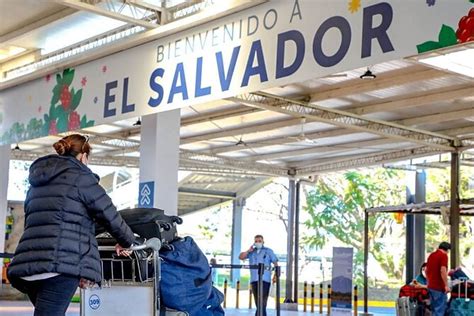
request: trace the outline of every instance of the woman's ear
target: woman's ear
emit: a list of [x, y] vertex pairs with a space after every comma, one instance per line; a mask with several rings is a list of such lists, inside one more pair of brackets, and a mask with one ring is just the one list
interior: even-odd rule
[[82, 153], [80, 159], [80, 160], [83, 164], [87, 165], [88, 161], [88, 157], [86, 153]]

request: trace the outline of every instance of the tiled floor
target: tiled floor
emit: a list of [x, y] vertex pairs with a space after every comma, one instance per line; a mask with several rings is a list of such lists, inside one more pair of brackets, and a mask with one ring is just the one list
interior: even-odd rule
[[[29, 316], [33, 315], [33, 309], [32, 305], [28, 302], [24, 301], [0, 301], [0, 315], [5, 316]], [[226, 309], [226, 315], [233, 316], [254, 315], [255, 310], [243, 309]], [[395, 311], [391, 309], [386, 309], [380, 308], [376, 309], [370, 311], [374, 313], [374, 316], [391, 316], [395, 315]], [[80, 316], [80, 308], [78, 303], [72, 303], [69, 308], [67, 312], [66, 316]], [[280, 315], [285, 316], [292, 316], [313, 315], [309, 312], [305, 312], [285, 311], [281, 311]], [[272, 315], [276, 315], [275, 309], [268, 309], [268, 316]], [[319, 315], [319, 313], [313, 313], [315, 315]], [[140, 315], [133, 315], [132, 313], [129, 315], [138, 316]]]

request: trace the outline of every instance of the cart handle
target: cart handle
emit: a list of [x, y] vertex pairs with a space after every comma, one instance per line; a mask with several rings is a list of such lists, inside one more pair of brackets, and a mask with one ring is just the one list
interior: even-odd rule
[[160, 240], [157, 238], [155, 237], [145, 241], [147, 242], [144, 243], [144, 244], [132, 246], [128, 249], [134, 251], [146, 249], [148, 249], [148, 248], [153, 250], [154, 251], [159, 251], [161, 248], [162, 244]]

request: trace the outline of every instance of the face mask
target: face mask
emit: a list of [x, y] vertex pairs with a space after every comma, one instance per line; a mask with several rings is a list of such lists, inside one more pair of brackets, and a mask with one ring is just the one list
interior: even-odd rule
[[263, 243], [254, 243], [255, 248], [257, 249], [261, 249], [263, 247]]

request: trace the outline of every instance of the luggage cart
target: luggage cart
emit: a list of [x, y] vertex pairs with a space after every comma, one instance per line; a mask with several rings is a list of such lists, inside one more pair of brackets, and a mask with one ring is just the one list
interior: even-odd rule
[[[102, 287], [95, 286], [91, 288], [81, 289], [81, 293], [80, 316], [106, 316], [110, 315], [119, 316], [131, 315], [156, 316], [160, 315], [173, 316], [188, 316], [186, 312], [170, 310], [160, 305], [160, 264], [159, 251], [161, 247], [161, 241], [157, 238], [151, 238], [141, 245], [131, 247], [130, 250], [135, 251], [147, 249], [152, 249], [152, 254], [148, 257], [143, 259], [127, 258], [101, 258], [102, 272]], [[145, 276], [140, 268], [135, 269], [141, 263], [136, 260], [146, 260], [145, 264], [153, 264], [153, 275], [148, 275], [148, 269], [145, 269]], [[114, 246], [99, 246], [99, 251], [114, 251]], [[104, 276], [104, 268], [109, 268], [110, 273], [105, 280]]]

